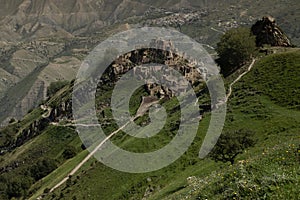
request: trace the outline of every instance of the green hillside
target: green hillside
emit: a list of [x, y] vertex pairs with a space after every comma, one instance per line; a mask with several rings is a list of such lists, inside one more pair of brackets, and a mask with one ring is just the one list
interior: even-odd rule
[[[279, 199], [283, 198], [294, 199], [299, 198], [300, 126], [299, 96], [300, 70], [300, 51], [296, 49], [285, 49], [286, 52], [269, 55], [259, 59], [251, 71], [240, 80], [233, 88], [233, 94], [228, 103], [228, 109], [224, 132], [230, 132], [241, 129], [249, 130], [254, 133], [255, 145], [239, 154], [233, 165], [229, 163], [215, 162], [208, 157], [202, 160], [197, 157], [205, 133], [209, 123], [210, 113], [205, 113], [204, 118], [200, 123], [197, 136], [188, 151], [179, 159], [171, 165], [158, 171], [144, 174], [132, 174], [120, 172], [107, 167], [92, 158], [73, 176], [63, 185], [47, 195], [44, 199], [143, 199], [216, 199]], [[5, 199], [15, 196], [26, 196], [34, 199], [47, 192], [67, 175], [87, 154], [87, 150], [82, 150], [81, 143], [72, 125], [68, 125], [68, 121], [60, 120], [59, 124], [55, 123], [46, 125], [37, 136], [29, 140], [19, 147], [13, 148], [8, 152], [4, 151], [2, 147], [6, 146], [19, 136], [15, 132], [19, 133], [31, 125], [34, 121], [42, 119], [41, 114], [47, 112], [37, 108], [27, 115], [22, 121], [13, 123], [1, 132], [7, 134], [1, 134], [1, 148], [0, 167], [1, 171], [0, 182], [1, 199]], [[173, 136], [165, 133], [173, 132], [172, 128], [173, 124], [169, 124], [164, 132], [158, 134], [156, 139], [162, 142], [156, 145], [155, 141], [132, 140], [121, 133], [112, 140], [120, 145], [131, 150], [140, 152], [158, 148], [169, 141]], [[51, 98], [45, 105], [54, 107], [69, 98], [72, 87], [66, 86]], [[177, 111], [173, 109], [176, 102], [171, 100], [163, 103], [166, 108], [174, 111], [169, 123], [176, 121]], [[76, 157], [66, 158], [64, 152], [71, 147], [74, 147]], [[228, 84], [241, 72], [239, 71], [227, 78]], [[98, 100], [105, 99], [110, 92], [98, 96]], [[138, 90], [134, 96], [144, 95], [144, 90]], [[106, 128], [108, 134], [113, 128]], [[37, 173], [35, 169], [44, 169]], [[139, 121], [147, 120], [146, 116]], [[106, 110], [108, 116], [110, 111]]]
[[[209, 114], [205, 115], [204, 119], [200, 124], [198, 135], [188, 152], [172, 165], [156, 172], [145, 174], [128, 174], [115, 171], [104, 166], [100, 163], [91, 161], [72, 181], [71, 185], [66, 185], [48, 196], [49, 199], [70, 199], [74, 198], [81, 199], [141, 199], [145, 197], [152, 199], [195, 199], [239, 199], [243, 198], [250, 199], [256, 198], [277, 199], [283, 198], [294, 199], [299, 198], [299, 187], [300, 137], [299, 131], [300, 113], [298, 107], [298, 103], [300, 71], [300, 50], [268, 56], [259, 60], [251, 72], [242, 79], [234, 88], [234, 94], [229, 103], [228, 115], [224, 131], [232, 131], [243, 128], [255, 132], [256, 145], [240, 155], [232, 166], [227, 163], [215, 163], [208, 158], [201, 160], [197, 158], [202, 139], [209, 121]], [[188, 180], [190, 176], [195, 176]]]

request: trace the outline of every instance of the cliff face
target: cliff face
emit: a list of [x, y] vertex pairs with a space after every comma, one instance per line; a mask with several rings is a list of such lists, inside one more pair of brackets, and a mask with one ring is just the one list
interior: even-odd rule
[[274, 18], [273, 18], [269, 16], [268, 17], [264, 17], [253, 25], [251, 29], [252, 33], [256, 36], [256, 42], [257, 46], [262, 46], [265, 44], [273, 46], [277, 46], [288, 47], [292, 46], [291, 42], [287, 36], [285, 34], [277, 25]]
[[12, 124], [12, 127], [14, 127], [13, 133], [10, 133], [12, 137], [5, 137], [7, 134], [7, 130], [11, 129], [9, 126], [5, 128], [0, 130], [0, 135], [7, 139], [0, 144], [0, 155], [13, 150], [16, 148], [21, 146], [30, 140], [43, 132], [48, 125], [52, 123], [59, 122], [62, 118], [67, 119], [72, 119], [72, 103], [70, 97], [69, 98], [70, 91], [66, 91], [57, 99], [50, 99], [50, 101], [54, 101], [56, 103], [52, 103], [51, 106], [47, 105], [47, 106], [43, 105], [42, 108], [45, 112], [43, 115], [38, 116], [33, 120], [29, 122], [26, 126], [20, 126], [23, 122], [17, 122], [16, 124]]

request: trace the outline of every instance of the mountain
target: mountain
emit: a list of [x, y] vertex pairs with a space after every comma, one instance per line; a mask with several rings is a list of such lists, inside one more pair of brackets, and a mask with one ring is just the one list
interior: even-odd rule
[[[244, 26], [250, 27], [264, 16], [273, 16], [276, 20], [276, 26], [269, 17], [264, 19], [262, 28], [255, 28], [259, 33], [271, 26], [275, 31], [271, 31], [274, 41], [291, 41], [291, 44], [300, 46], [299, 15], [300, 3], [295, 0], [256, 1], [242, 0], [235, 1], [177, 0], [118, 0], [114, 1], [78, 0], [67, 1], [47, 0], [0, 0], [1, 5], [0, 12], [0, 121], [2, 125], [0, 132], [0, 199], [197, 199], [298, 199], [300, 145], [299, 140], [299, 75], [300, 48], [280, 47], [271, 43], [259, 51], [252, 63], [248, 63], [224, 79], [226, 87], [232, 91], [228, 103], [227, 117], [223, 133], [234, 133], [244, 129], [250, 133], [255, 145], [238, 151], [233, 164], [213, 161], [210, 156], [200, 160], [198, 154], [208, 128], [211, 116], [210, 97], [203, 80], [185, 60], [164, 52], [147, 49], [131, 52], [118, 58], [104, 76], [106, 84], [98, 88], [96, 96], [96, 110], [98, 119], [107, 136], [116, 132], [111, 138], [112, 142], [126, 150], [139, 153], [157, 150], [170, 142], [178, 130], [180, 111], [178, 102], [166, 88], [153, 84], [138, 88], [130, 99], [130, 114], [135, 117], [134, 122], [142, 126], [148, 125], [151, 120], [147, 110], [153, 103], [157, 102], [165, 108], [168, 114], [168, 120], [160, 133], [149, 139], [136, 139], [119, 130], [109, 106], [114, 82], [125, 72], [133, 67], [134, 61], [142, 63], [152, 55], [168, 60], [187, 77], [193, 85], [199, 100], [201, 119], [196, 138], [186, 153], [171, 165], [155, 172], [136, 174], [125, 173], [110, 168], [99, 162], [93, 157], [82, 163], [90, 154], [76, 133], [72, 116], [72, 95], [75, 77], [82, 62], [93, 48], [110, 36], [133, 27], [154, 26], [174, 28], [191, 37], [203, 45], [213, 57], [216, 57], [215, 47], [221, 35], [229, 29]], [[157, 97], [148, 97], [153, 93]]]
[[1, 0], [0, 25], [0, 76], [0, 121], [3, 126], [12, 118], [21, 119], [30, 109], [37, 107], [39, 103], [47, 98], [46, 91], [51, 82], [63, 80], [72, 80], [75, 76], [78, 68], [85, 57], [94, 47], [106, 38], [113, 34], [132, 27], [141, 26], [165, 26], [177, 29], [193, 38], [204, 45], [211, 54], [215, 55], [214, 48], [220, 36], [226, 30], [239, 26], [250, 26], [258, 19], [268, 14], [276, 18], [277, 23], [284, 31], [295, 45], [300, 45], [298, 19], [299, 2], [290, 0], [283, 3], [279, 1], [259, 1], [252, 5], [246, 0], [239, 0], [238, 7], [235, 1], [210, 1], [200, 0], [196, 1], [188, 0], [166, 1], [127, 0], [109, 1], [86, 1], [78, 0], [74, 1], [26, 0]]

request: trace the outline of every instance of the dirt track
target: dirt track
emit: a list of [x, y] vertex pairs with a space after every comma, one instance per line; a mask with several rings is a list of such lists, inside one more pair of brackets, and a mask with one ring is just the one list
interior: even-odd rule
[[[157, 100], [149, 102], [146, 102], [144, 97], [143, 100], [135, 116], [130, 119], [130, 121], [129, 121], [117, 130], [113, 132], [108, 136], [91, 152], [77, 165], [76, 166], [66, 177], [53, 187], [51, 188], [50, 192], [52, 192], [63, 184], [68, 180], [70, 176], [74, 175], [92, 156], [102, 147], [105, 142], [106, 142], [112, 137], [127, 126], [130, 122], [132, 122], [139, 117], [143, 116], [150, 107], [154, 104], [158, 103], [159, 101]], [[91, 125], [94, 126], [97, 124], [95, 124]], [[99, 124], [98, 124], [99, 127], [101, 125]], [[86, 126], [90, 126], [88, 125], [83, 125]], [[77, 124], [73, 125], [74, 126]]]

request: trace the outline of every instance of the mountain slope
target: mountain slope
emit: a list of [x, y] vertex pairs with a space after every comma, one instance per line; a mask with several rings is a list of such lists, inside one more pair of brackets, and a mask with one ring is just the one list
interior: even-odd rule
[[[275, 54], [259, 59], [250, 72], [234, 85], [232, 96], [229, 101], [229, 109], [224, 131], [231, 131], [243, 128], [251, 130], [255, 133], [256, 145], [238, 156], [236, 164], [232, 165], [212, 162], [209, 158], [200, 161], [198, 154], [205, 131], [209, 123], [209, 113], [205, 114], [200, 124], [198, 134], [193, 144], [181, 158], [171, 165], [158, 171], [145, 174], [131, 174], [119, 172], [103, 165], [92, 158], [64, 185], [43, 198], [48, 199], [142, 199], [164, 199], [205, 198], [224, 199], [236, 197], [253, 198], [265, 194], [270, 198], [277, 198], [288, 195], [292, 198], [297, 197], [298, 193], [294, 186], [299, 184], [299, 150], [300, 146], [299, 133], [299, 125], [300, 113], [298, 109], [298, 98], [286, 98], [295, 95], [299, 95], [299, 59], [300, 51], [296, 49], [285, 49], [289, 52]], [[34, 199], [46, 192], [70, 172], [87, 154], [86, 150], [81, 150], [81, 143], [71, 124], [62, 117], [69, 113], [68, 106], [70, 95], [72, 87], [66, 86], [50, 99], [45, 105], [53, 107], [50, 111], [38, 109], [29, 114], [19, 123], [13, 123], [1, 132], [6, 134], [9, 143], [9, 137], [17, 137], [12, 130], [26, 130], [34, 121], [40, 132], [32, 139], [24, 139], [25, 143], [16, 148], [11, 152], [6, 152], [2, 147], [0, 187], [2, 189], [11, 184], [18, 184], [17, 180], [26, 180], [30, 183], [36, 182], [31, 188], [25, 190], [30, 192], [26, 194]], [[42, 158], [53, 159], [59, 168], [37, 182], [27, 177], [32, 171], [31, 166]], [[140, 145], [138, 141], [126, 140], [122, 134], [112, 139], [118, 144], [134, 151], [141, 151], [146, 145]], [[69, 160], [63, 157], [64, 149], [68, 146], [74, 146], [78, 154]], [[44, 122], [46, 126], [40, 126], [37, 122], [43, 120], [41, 114], [49, 111], [49, 119], [55, 123]], [[161, 135], [160, 141], [168, 142], [170, 139], [168, 135]], [[108, 91], [99, 96], [99, 100], [106, 99], [110, 92]], [[12, 174], [17, 178], [7, 182]], [[167, 107], [171, 105], [172, 101], [163, 104]], [[107, 127], [105, 131], [111, 132], [111, 128]], [[277, 92], [272, 91], [271, 84]], [[141, 95], [143, 91], [136, 93]], [[240, 181], [247, 181], [247, 184]], [[219, 185], [218, 189], [214, 185]], [[25, 195], [21, 191], [20, 195]], [[24, 184], [22, 187], [27, 188]]]
[[[279, 0], [273, 1], [260, 1], [250, 4], [247, 0], [231, 1], [209, 1], [203, 0], [193, 1], [189, 0], [167, 1], [124, 0], [112, 1], [89, 1], [75, 0], [71, 1], [29, 0], [11, 0], [0, 0], [1, 5], [0, 30], [0, 77], [0, 98], [5, 97], [2, 101], [7, 103], [7, 99], [11, 99], [15, 108], [4, 109], [4, 105], [0, 103], [0, 124], [4, 125], [12, 118], [20, 119], [31, 109], [36, 107], [38, 103], [46, 98], [45, 93], [47, 86], [53, 81], [72, 79], [82, 60], [93, 47], [114, 33], [136, 26], [165, 26], [178, 29], [204, 45], [215, 56], [214, 48], [221, 34], [228, 29], [239, 26], [250, 26], [256, 20], [268, 14], [274, 16], [277, 22], [292, 40], [293, 44], [299, 45], [299, 14], [300, 4], [296, 1], [290, 0], [283, 3]], [[23, 84], [26, 80], [26, 76], [37, 69], [40, 63], [50, 63], [28, 86], [25, 95], [13, 86]], [[52, 70], [54, 65], [58, 68], [59, 76]], [[55, 59], [60, 60], [60, 66], [56, 65]], [[68, 75], [68, 71], [72, 71], [72, 75]]]
[[[93, 161], [84, 166], [82, 171], [77, 173], [76, 178], [72, 178], [71, 184], [63, 186], [58, 191], [54, 191], [54, 195], [49, 194], [47, 199], [57, 199], [63, 197], [67, 199], [74, 198], [83, 199], [88, 195], [90, 199], [143, 199], [182, 199], [211, 198], [215, 199], [242, 198], [256, 198], [264, 195], [268, 198], [298, 197], [298, 193], [294, 186], [299, 185], [299, 150], [300, 146], [299, 133], [299, 128], [300, 111], [293, 105], [298, 105], [298, 98], [286, 98], [299, 94], [298, 86], [299, 78], [299, 59], [300, 51], [293, 52], [272, 55], [262, 59], [256, 64], [251, 72], [235, 85], [233, 95], [229, 102], [229, 111], [224, 131], [231, 131], [243, 128], [254, 131], [257, 144], [238, 157], [239, 161], [231, 167], [227, 164], [214, 163], [208, 159], [201, 160], [197, 159], [197, 151], [200, 147], [204, 131], [206, 130], [209, 120], [207, 115], [201, 123], [198, 136], [189, 151], [171, 166], [153, 173], [137, 175], [117, 172]], [[265, 84], [276, 85], [277, 93], [273, 93]], [[282, 97], [291, 101], [287, 103], [283, 101]], [[249, 184], [238, 186], [244, 181]], [[290, 74], [295, 72], [295, 76]]]
[[[292, 40], [293, 44], [300, 45], [299, 16], [300, 3], [294, 0], [258, 1], [254, 3], [247, 0], [231, 1], [182, 0], [170, 1], [131, 0], [103, 1], [88, 1], [74, 0], [70, 1], [34, 0], [0, 0], [1, 6], [0, 13], [0, 120], [11, 124], [0, 130], [0, 199], [25, 196], [32, 199], [42, 196], [48, 199], [156, 199], [211, 198], [215, 199], [242, 198], [256, 198], [264, 195], [268, 198], [282, 198], [287, 197], [297, 199], [299, 180], [299, 87], [299, 49], [271, 48], [269, 52], [276, 52], [264, 58], [259, 58], [251, 72], [234, 85], [229, 107], [225, 131], [233, 131], [243, 128], [255, 132], [256, 145], [237, 157], [237, 163], [230, 167], [226, 164], [214, 162], [208, 158], [199, 161], [198, 154], [210, 117], [207, 109], [201, 122], [198, 135], [187, 153], [170, 166], [156, 172], [144, 174], [126, 174], [106, 167], [92, 158], [68, 181], [52, 193], [48, 194], [49, 190], [64, 178], [88, 154], [77, 135], [71, 120], [71, 98], [72, 84], [68, 85], [48, 99], [46, 95], [46, 89], [53, 81], [73, 79], [81, 62], [92, 48], [114, 33], [140, 25], [173, 27], [190, 36], [207, 47], [213, 55], [216, 43], [223, 32], [233, 27], [251, 25], [258, 18], [267, 14], [274, 16], [277, 22]], [[179, 111], [173, 108], [177, 101], [172, 99], [162, 104], [168, 108], [172, 114], [166, 131], [151, 140], [133, 140], [120, 131], [113, 139], [116, 144], [134, 152], [154, 150], [159, 148], [170, 141], [177, 126]], [[102, 106], [108, 103], [112, 91], [109, 87], [98, 93], [98, 113], [108, 135], [118, 127], [111, 119], [111, 109]], [[147, 91], [139, 89], [132, 101], [141, 102], [141, 97], [147, 95]], [[238, 71], [226, 80], [228, 85], [242, 72]], [[137, 119], [136, 123], [147, 124], [148, 115]], [[136, 110], [140, 106], [131, 102], [132, 110]], [[201, 102], [210, 102], [205, 95]], [[268, 166], [260, 167], [267, 162]], [[27, 114], [30, 108], [35, 108]]]

